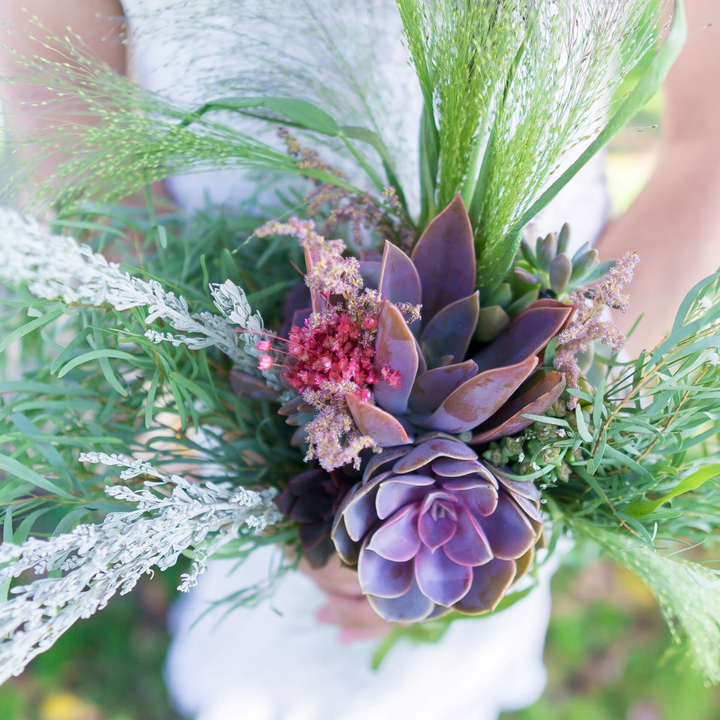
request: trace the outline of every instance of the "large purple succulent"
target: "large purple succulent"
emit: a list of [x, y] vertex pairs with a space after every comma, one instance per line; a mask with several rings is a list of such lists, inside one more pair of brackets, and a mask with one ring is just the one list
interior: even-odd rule
[[532, 482], [515, 482], [495, 475], [467, 445], [447, 436], [436, 435], [415, 445], [386, 450], [369, 462], [362, 483], [356, 486], [340, 505], [333, 528], [333, 541], [342, 560], [349, 565], [357, 565], [361, 587], [374, 609], [388, 621], [415, 622], [441, 616], [452, 609], [464, 614], [481, 614], [493, 610], [509, 588], [532, 564], [534, 549], [543, 529], [539, 492]]
[[[521, 431], [532, 422], [523, 417], [525, 413], [541, 414], [557, 400], [565, 388], [565, 375], [556, 372], [535, 376], [544, 347], [568, 324], [574, 308], [551, 298], [537, 301], [515, 318], [499, 337], [470, 358], [466, 357], [477, 326], [480, 308], [479, 293], [475, 291], [475, 253], [471, 223], [460, 195], [430, 223], [409, 257], [388, 241], [381, 260], [360, 264], [366, 286], [377, 286], [383, 299], [376, 340], [375, 365], [398, 371], [403, 378], [399, 387], [381, 381], [373, 389], [375, 403], [362, 402], [350, 394], [346, 399], [354, 419], [362, 432], [373, 439], [378, 447], [391, 447], [411, 443], [414, 432], [437, 431], [452, 434], [472, 433], [471, 445], [484, 443]], [[422, 305], [422, 320], [409, 327], [397, 305]], [[510, 402], [510, 399], [525, 382], [524, 392]]]

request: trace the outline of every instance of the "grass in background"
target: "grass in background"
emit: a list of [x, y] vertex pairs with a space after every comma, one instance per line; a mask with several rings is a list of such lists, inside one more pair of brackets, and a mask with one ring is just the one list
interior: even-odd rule
[[671, 651], [671, 638], [654, 600], [639, 580], [626, 571], [598, 559], [583, 568], [564, 567], [557, 575], [553, 583], [554, 606], [545, 655], [549, 676], [548, 687], [542, 699], [532, 707], [520, 712], [504, 714], [501, 720], [718, 720], [720, 704], [720, 689], [703, 687], [703, 678]]
[[163, 667], [169, 640], [167, 628], [167, 613], [186, 563], [182, 562], [170, 570], [142, 580], [137, 589], [128, 596], [116, 596], [105, 610], [87, 620], [81, 621], [59, 639], [55, 646], [34, 660], [23, 674], [0, 687], [0, 720], [178, 720], [179, 716], [171, 709], [163, 680]]

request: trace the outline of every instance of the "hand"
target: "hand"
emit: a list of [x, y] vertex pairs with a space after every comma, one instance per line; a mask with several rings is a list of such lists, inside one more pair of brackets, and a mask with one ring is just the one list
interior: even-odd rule
[[357, 640], [383, 637], [392, 629], [392, 625], [381, 618], [374, 611], [361, 591], [356, 572], [344, 567], [337, 556], [333, 555], [325, 567], [318, 569], [311, 568], [304, 558], [300, 563], [300, 570], [311, 578], [328, 596], [327, 604], [318, 611], [317, 618], [320, 623], [336, 625], [340, 628], [339, 640], [346, 644]]

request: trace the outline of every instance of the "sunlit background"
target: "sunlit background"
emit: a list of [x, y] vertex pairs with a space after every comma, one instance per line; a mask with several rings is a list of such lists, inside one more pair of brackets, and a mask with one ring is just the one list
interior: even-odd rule
[[[597, 558], [590, 547], [578, 548], [554, 579], [554, 609], [545, 656], [550, 678], [543, 700], [525, 711], [504, 715], [502, 720], [714, 720], [720, 717], [720, 691], [703, 687], [702, 679], [691, 671], [681, 658], [667, 652], [672, 642], [653, 598], [634, 576]], [[75, 626], [48, 652], [36, 659], [22, 676], [0, 687], [0, 720], [168, 720], [179, 717], [169, 705], [163, 679], [164, 660], [169, 638], [167, 623], [179, 578], [183, 565], [143, 581], [135, 594], [114, 599], [107, 610]], [[615, 213], [622, 212], [640, 191], [652, 171], [661, 134], [662, 97], [657, 97], [612, 143], [608, 160], [608, 181]]]

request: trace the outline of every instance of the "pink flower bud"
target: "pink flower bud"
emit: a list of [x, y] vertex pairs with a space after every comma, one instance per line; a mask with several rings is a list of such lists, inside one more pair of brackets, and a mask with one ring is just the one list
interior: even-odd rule
[[267, 355], [261, 355], [258, 364], [258, 368], [263, 371], [268, 370], [272, 368], [274, 364], [274, 360], [271, 356]]
[[271, 350], [271, 342], [267, 340], [262, 340], [257, 343], [256, 348], [258, 350], [262, 352], [267, 352]]
[[363, 328], [370, 330], [377, 328], [377, 319], [374, 317], [368, 317], [363, 320]]
[[370, 390], [366, 389], [362, 389], [358, 394], [359, 399], [364, 402], [368, 402], [371, 398], [371, 394]]

